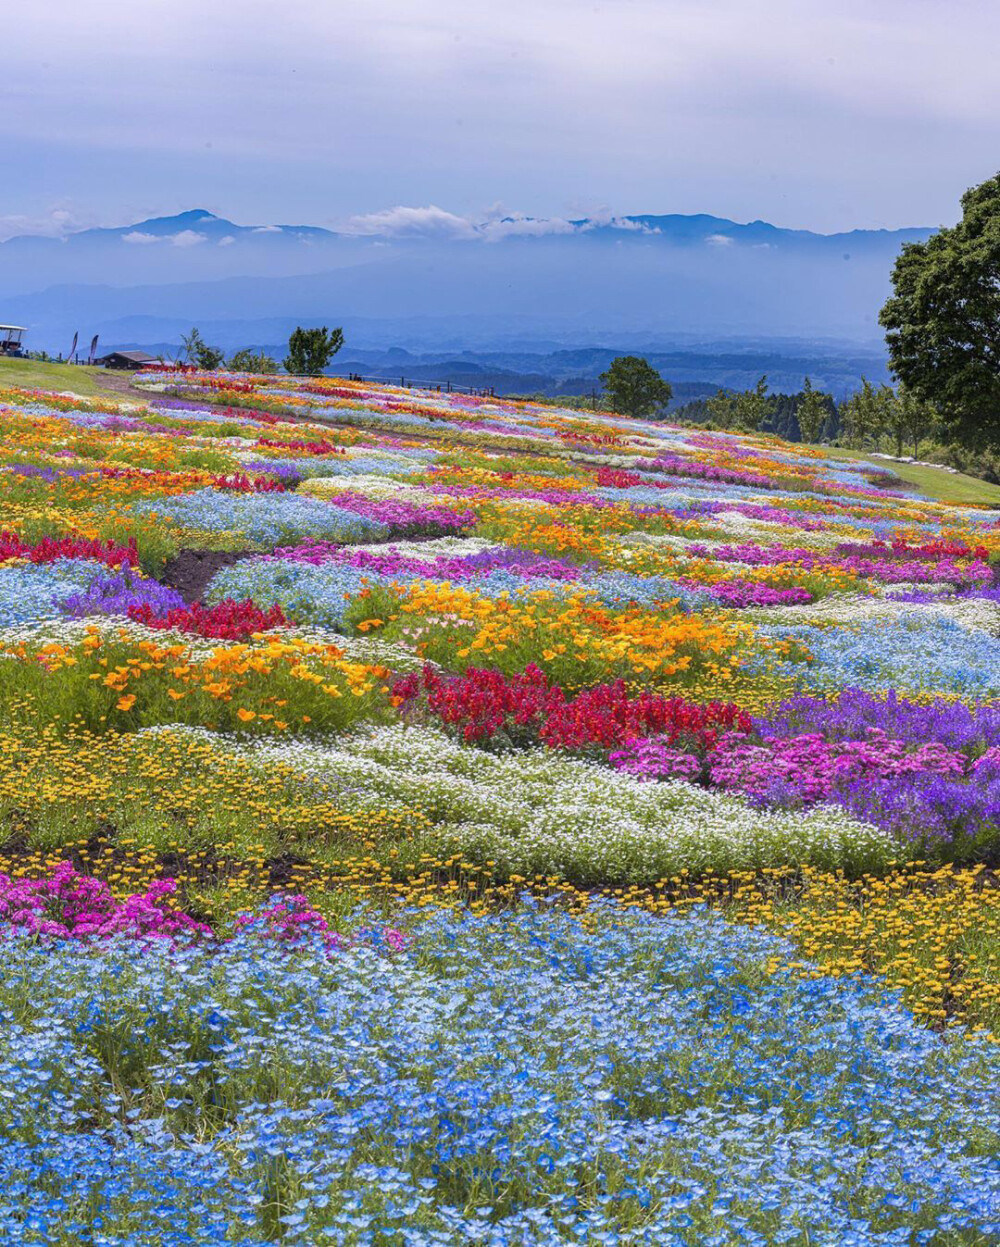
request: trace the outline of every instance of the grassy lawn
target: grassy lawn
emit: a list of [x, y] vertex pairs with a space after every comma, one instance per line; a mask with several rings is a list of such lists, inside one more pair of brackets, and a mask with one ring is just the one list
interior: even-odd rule
[[37, 361], [24, 359], [0, 358], [0, 387], [11, 386], [46, 389], [52, 391], [68, 391], [84, 396], [92, 396], [101, 392], [96, 379], [103, 370], [93, 367]]
[[832, 458], [867, 462], [875, 466], [895, 473], [904, 481], [912, 485], [926, 496], [947, 503], [977, 503], [990, 506], [1000, 506], [1000, 487], [975, 477], [949, 472], [942, 468], [895, 462], [838, 448], [828, 447], [823, 450]]

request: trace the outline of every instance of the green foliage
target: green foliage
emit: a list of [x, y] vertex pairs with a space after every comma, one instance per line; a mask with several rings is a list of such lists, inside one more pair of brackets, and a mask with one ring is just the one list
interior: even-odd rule
[[198, 448], [178, 453], [178, 462], [180, 467], [217, 473], [224, 475], [232, 470], [232, 457], [218, 451], [205, 448]]
[[798, 404], [796, 413], [798, 421], [801, 439], [805, 444], [818, 442], [828, 414], [827, 400], [829, 396], [814, 390], [810, 379], [806, 376], [801, 399]]
[[733, 428], [758, 432], [771, 413], [773, 403], [767, 393], [767, 375], [762, 375], [753, 387], [743, 391], [732, 392], [720, 389], [715, 395], [705, 400], [705, 407], [713, 424], [724, 431]]
[[182, 335], [182, 343], [188, 361], [203, 369], [211, 371], [219, 367], [224, 362], [224, 352], [217, 348], [209, 346], [202, 337], [199, 331], [195, 326], [188, 335]]
[[717, 394], [705, 400], [705, 405], [710, 420], [718, 429], [727, 430], [733, 427], [737, 419], [737, 406], [735, 397], [732, 393], [720, 389]]
[[938, 413], [932, 405], [920, 398], [912, 391], [900, 385], [898, 393], [891, 396], [888, 411], [887, 429], [894, 440], [897, 455], [903, 455], [904, 440], [910, 442], [915, 457], [921, 441], [932, 433], [938, 420]]
[[284, 361], [284, 367], [289, 374], [300, 376], [320, 376], [335, 354], [341, 349], [344, 340], [342, 329], [338, 327], [328, 331], [327, 327], [306, 329], [300, 326], [294, 330], [289, 339], [288, 354]]
[[893, 270], [894, 293], [883, 306], [879, 319], [885, 329], [891, 367], [897, 378], [916, 396], [939, 406], [948, 434], [970, 446], [1000, 446], [1000, 192], [999, 174], [962, 195], [963, 218], [955, 227], [942, 229], [925, 242], [905, 244]]
[[262, 350], [256, 352], [251, 348], [243, 348], [232, 355], [228, 366], [230, 370], [234, 371], [258, 374], [275, 374], [278, 370], [278, 363]]
[[635, 417], [652, 415], [662, 406], [668, 403], [672, 394], [671, 387], [645, 359], [635, 356], [623, 356], [615, 359], [607, 371], [601, 374], [599, 379], [604, 387], [611, 409], [617, 413]]
[[[77, 647], [74, 664], [53, 675], [40, 664], [0, 660], [0, 696], [5, 704], [29, 700], [46, 722], [58, 724], [60, 731], [85, 730], [96, 733], [137, 730], [169, 724], [211, 725], [211, 729], [248, 737], [275, 735], [290, 727], [306, 736], [345, 730], [361, 718], [374, 723], [392, 716], [384, 698], [376, 691], [333, 698], [312, 680], [303, 680], [292, 664], [276, 664], [266, 670], [259, 670], [241, 686], [241, 694], [256, 705], [272, 704], [289, 717], [280, 730], [274, 717], [241, 720], [236, 700], [220, 694], [210, 680], [191, 685], [180, 701], [169, 696], [175, 680], [161, 660], [149, 661], [150, 669], [123, 708], [119, 689], [109, 686], [103, 677], [109, 669], [126, 670], [136, 655], [132, 643], [111, 642], [103, 646], [98, 656], [85, 646]], [[324, 678], [346, 690], [347, 685], [339, 673], [330, 672]]]
[[771, 405], [767, 392], [767, 376], [762, 375], [754, 387], [737, 393], [735, 397], [735, 411], [737, 427], [751, 431], [756, 431], [760, 429], [770, 413]]
[[869, 443], [877, 446], [881, 435], [891, 422], [891, 411], [895, 398], [890, 387], [884, 384], [877, 387], [862, 376], [862, 389], [851, 396], [840, 408], [841, 425], [850, 446], [864, 450]]

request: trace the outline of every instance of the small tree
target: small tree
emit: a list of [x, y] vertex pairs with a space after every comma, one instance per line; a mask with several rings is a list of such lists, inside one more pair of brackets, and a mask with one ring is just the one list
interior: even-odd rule
[[327, 329], [327, 327], [307, 329], [300, 326], [290, 336], [288, 346], [288, 354], [284, 361], [284, 366], [287, 372], [293, 375], [308, 376], [319, 376], [343, 345], [343, 333], [341, 328]]
[[229, 362], [229, 368], [234, 371], [261, 374], [275, 374], [278, 370], [277, 362], [262, 350], [256, 352], [249, 348], [244, 348], [234, 353]]
[[796, 411], [801, 440], [806, 443], [814, 443], [818, 441], [828, 413], [826, 401], [827, 396], [813, 388], [810, 379], [806, 376], [801, 399], [798, 403]]
[[181, 335], [181, 339], [183, 351], [189, 362], [194, 362], [197, 352], [205, 345], [197, 327], [193, 327], [190, 333]]
[[931, 433], [937, 422], [937, 413], [933, 406], [920, 398], [912, 391], [901, 385], [896, 393], [891, 396], [887, 429], [894, 441], [898, 458], [903, 456], [904, 441], [908, 440], [912, 444], [914, 457], [916, 457], [920, 442]]
[[754, 387], [737, 393], [735, 397], [735, 414], [737, 426], [752, 431], [759, 430], [770, 412], [771, 404], [767, 394], [767, 377], [763, 374]]
[[182, 342], [188, 361], [192, 362], [202, 369], [210, 371], [216, 369], [224, 362], [224, 351], [207, 345], [201, 336], [199, 331], [195, 326], [188, 335], [182, 335]]
[[841, 421], [850, 445], [857, 449], [864, 449], [869, 440], [877, 445], [879, 438], [890, 422], [890, 409], [895, 396], [888, 385], [875, 386], [862, 376], [862, 389], [854, 393], [840, 408]]
[[669, 402], [672, 395], [672, 388], [644, 358], [633, 356], [617, 357], [607, 370], [599, 376], [612, 410], [618, 413], [634, 417], [652, 415], [659, 408]]
[[720, 429], [727, 430], [737, 422], [737, 399], [731, 392], [720, 389], [716, 394], [706, 399], [705, 404], [713, 424]]

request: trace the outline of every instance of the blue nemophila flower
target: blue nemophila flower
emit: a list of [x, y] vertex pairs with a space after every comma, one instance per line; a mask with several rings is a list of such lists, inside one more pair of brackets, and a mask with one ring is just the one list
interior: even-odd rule
[[772, 936], [728, 925], [710, 912], [666, 920], [607, 907], [590, 930], [549, 906], [529, 905], [507, 917], [414, 916], [414, 940], [393, 957], [359, 945], [331, 955], [320, 941], [289, 951], [246, 931], [224, 947], [155, 947], [137, 957], [132, 944], [44, 949], [16, 937], [8, 942], [0, 998], [0, 1240], [6, 1243], [150, 1245], [199, 1243], [768, 1244], [994, 1241], [1000, 1219], [1000, 1127], [993, 1105], [1000, 1064], [996, 1047], [959, 1033], [947, 1043], [918, 1026], [893, 1000], [860, 982], [769, 977], [761, 967], [780, 945]]
[[866, 618], [861, 603], [856, 620], [844, 620], [845, 626], [834, 628], [811, 623], [765, 625], [760, 631], [776, 639], [802, 641], [813, 657], [808, 667], [789, 662], [778, 664], [777, 669], [806, 683], [811, 688], [855, 688], [881, 696], [896, 690], [954, 694], [970, 700], [995, 698], [1000, 692], [1000, 641], [984, 632], [965, 627], [942, 615], [897, 607], [893, 616]]
[[25, 564], [0, 567], [0, 627], [6, 628], [28, 623], [59, 618], [64, 603], [75, 595], [83, 594], [94, 579], [107, 571], [105, 566], [95, 561], [83, 559], [58, 559], [45, 565]]
[[271, 547], [310, 538], [349, 542], [377, 539], [389, 533], [385, 525], [319, 500], [292, 493], [276, 493], [261, 495], [234, 494], [208, 488], [167, 499], [144, 500], [133, 504], [135, 511], [169, 516], [175, 524], [203, 531], [236, 532], [251, 542]]

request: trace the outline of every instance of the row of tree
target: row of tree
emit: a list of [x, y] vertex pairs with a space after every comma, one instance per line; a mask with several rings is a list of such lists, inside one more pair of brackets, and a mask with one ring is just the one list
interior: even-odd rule
[[[342, 328], [305, 328], [298, 326], [289, 337], [287, 354], [282, 365], [289, 374], [301, 376], [320, 376], [344, 343]], [[182, 344], [186, 360], [205, 370], [214, 370], [224, 366], [232, 371], [273, 374], [278, 372], [279, 364], [263, 351], [245, 348], [234, 353], [227, 362], [223, 351], [206, 343], [198, 329], [194, 327], [189, 334], [182, 336]]]
[[[837, 440], [859, 450], [877, 448], [888, 439], [901, 457], [907, 444], [916, 456], [920, 442], [934, 433], [941, 422], [937, 408], [908, 389], [874, 384], [862, 377], [862, 388], [839, 406], [829, 394], [816, 389], [807, 376], [802, 391], [794, 395], [768, 393], [766, 374], [751, 388], [740, 391], [720, 389], [714, 396], [685, 405], [674, 414], [676, 418], [711, 423], [715, 428], [731, 431], [768, 431], [789, 440], [810, 443]], [[670, 386], [646, 360], [633, 356], [618, 357], [600, 378], [611, 410], [635, 417], [664, 415], [672, 393]]]
[[704, 413], [714, 426], [725, 430], [770, 431], [793, 440], [816, 442], [828, 434], [832, 416], [836, 423], [836, 408], [831, 396], [815, 389], [807, 376], [801, 394], [791, 396], [767, 393], [767, 379], [765, 375], [760, 377], [755, 386], [743, 391], [719, 390], [716, 395], [703, 401]]
[[942, 413], [936, 405], [925, 400], [901, 384], [895, 390], [887, 385], [875, 386], [863, 377], [862, 389], [851, 396], [840, 408], [840, 417], [847, 443], [857, 449], [865, 449], [871, 445], [878, 446], [886, 436], [894, 443], [897, 455], [902, 456], [905, 443], [909, 444], [915, 457], [922, 441], [939, 433], [943, 426]]
[[[815, 443], [834, 440], [858, 450], [877, 449], [888, 442], [900, 457], [908, 447], [915, 456], [921, 442], [937, 433], [940, 428], [940, 414], [935, 407], [902, 386], [876, 385], [862, 377], [862, 388], [838, 405], [830, 394], [815, 389], [807, 376], [802, 391], [793, 395], [767, 393], [765, 377], [761, 377], [755, 387], [741, 392], [723, 391], [703, 402], [701, 416], [722, 429], [771, 432], [788, 440]], [[685, 409], [685, 415], [694, 416], [695, 412]]]

